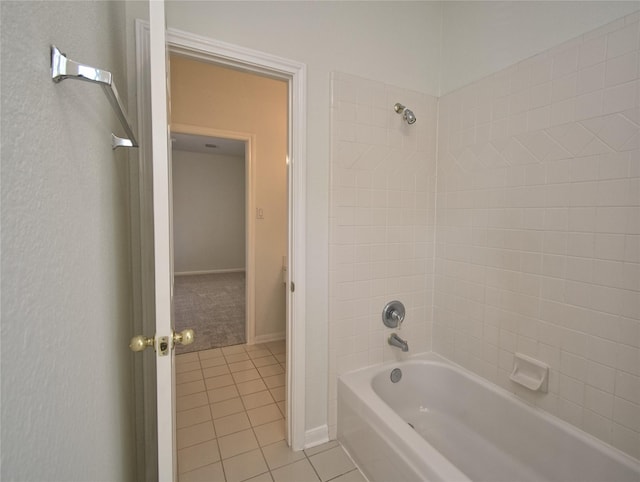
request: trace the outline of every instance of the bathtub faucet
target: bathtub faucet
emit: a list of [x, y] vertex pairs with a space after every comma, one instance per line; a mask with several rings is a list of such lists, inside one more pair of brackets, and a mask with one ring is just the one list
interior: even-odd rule
[[404, 352], [408, 352], [409, 350], [408, 343], [397, 335], [396, 333], [392, 333], [389, 337], [388, 340], [389, 345], [394, 346], [399, 348]]

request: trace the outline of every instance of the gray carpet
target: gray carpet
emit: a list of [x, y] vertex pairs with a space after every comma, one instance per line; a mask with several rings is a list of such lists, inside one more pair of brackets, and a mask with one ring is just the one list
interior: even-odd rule
[[230, 273], [176, 276], [174, 284], [174, 300], [175, 328], [178, 332], [190, 327], [195, 333], [195, 341], [190, 345], [184, 346], [180, 345], [176, 346], [176, 354], [186, 353], [220, 347], [245, 343], [245, 273], [241, 272]]

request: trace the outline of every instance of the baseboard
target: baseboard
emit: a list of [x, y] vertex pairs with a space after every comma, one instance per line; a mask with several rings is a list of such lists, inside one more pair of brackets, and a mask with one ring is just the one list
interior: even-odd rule
[[209, 270], [199, 271], [194, 271], [174, 272], [174, 276], [202, 275], [205, 274], [220, 274], [225, 273], [244, 272], [246, 268], [232, 268], [228, 269]]
[[323, 444], [329, 441], [329, 433], [327, 425], [323, 425], [306, 431], [305, 436], [304, 448], [307, 449], [319, 445]]
[[267, 343], [268, 342], [284, 340], [286, 339], [286, 332], [282, 332], [274, 333], [263, 335], [255, 336], [253, 340], [253, 344]]

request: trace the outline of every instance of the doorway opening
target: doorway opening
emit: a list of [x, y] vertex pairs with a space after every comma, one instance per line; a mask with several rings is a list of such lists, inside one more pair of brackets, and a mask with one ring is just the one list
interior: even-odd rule
[[[174, 128], [171, 133], [172, 152], [174, 294], [175, 331], [191, 328], [197, 335], [193, 344], [176, 346], [176, 355], [253, 342], [254, 329], [254, 287], [253, 224], [249, 226], [252, 187], [251, 136], [246, 139], [208, 136], [179, 132]], [[223, 131], [211, 130], [210, 134], [225, 135]]]
[[[286, 336], [287, 302], [288, 294], [286, 280], [289, 246], [288, 205], [289, 201], [287, 151], [289, 115], [288, 82], [261, 74], [232, 69], [214, 62], [173, 54], [170, 58], [171, 80], [171, 125], [177, 141], [185, 134], [202, 151], [210, 151], [209, 159], [202, 159], [203, 152], [179, 156], [173, 163], [172, 172], [181, 174], [176, 185], [174, 179], [174, 216], [183, 215], [174, 222], [174, 256], [176, 273], [195, 274], [204, 271], [225, 271], [246, 269], [247, 280], [246, 299], [247, 316], [246, 343], [250, 344], [284, 340]], [[222, 149], [224, 143], [203, 139], [203, 135], [229, 139], [226, 143], [244, 149], [232, 140], [243, 141], [246, 146], [243, 178], [241, 160], [217, 156], [212, 152]], [[219, 292], [220, 303], [207, 317], [212, 327], [224, 316], [225, 303], [232, 294]], [[207, 206], [197, 207], [200, 197], [210, 200]], [[190, 220], [189, 234], [183, 228], [185, 218]], [[211, 339], [211, 347], [224, 346]], [[191, 171], [184, 167], [191, 162]]]
[[[216, 439], [223, 464], [237, 455], [286, 439], [286, 307], [288, 295], [286, 273], [288, 246], [287, 134], [289, 106], [287, 81], [174, 54], [170, 54], [172, 151], [173, 235], [175, 331], [190, 327], [196, 332], [195, 343], [176, 350], [176, 392], [177, 458], [179, 474], [189, 474], [200, 466], [210, 465], [217, 452], [207, 450], [199, 459], [191, 452], [202, 450], [200, 444]], [[234, 333], [234, 319], [251, 319], [244, 333]], [[246, 138], [246, 142], [225, 141], [224, 131]], [[205, 404], [210, 420], [193, 417]], [[243, 287], [246, 272], [248, 290], [238, 293], [238, 280]], [[244, 441], [238, 448], [234, 442], [239, 436]], [[221, 152], [225, 145], [238, 151]], [[248, 317], [242, 315], [246, 305]], [[217, 137], [202, 137], [213, 133]]]

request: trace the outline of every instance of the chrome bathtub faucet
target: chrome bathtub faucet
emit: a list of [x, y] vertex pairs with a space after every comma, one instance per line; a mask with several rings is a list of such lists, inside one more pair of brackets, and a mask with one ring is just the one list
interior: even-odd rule
[[408, 343], [397, 335], [396, 333], [393, 333], [389, 336], [388, 340], [388, 344], [399, 348], [404, 352], [408, 352], [409, 350]]

